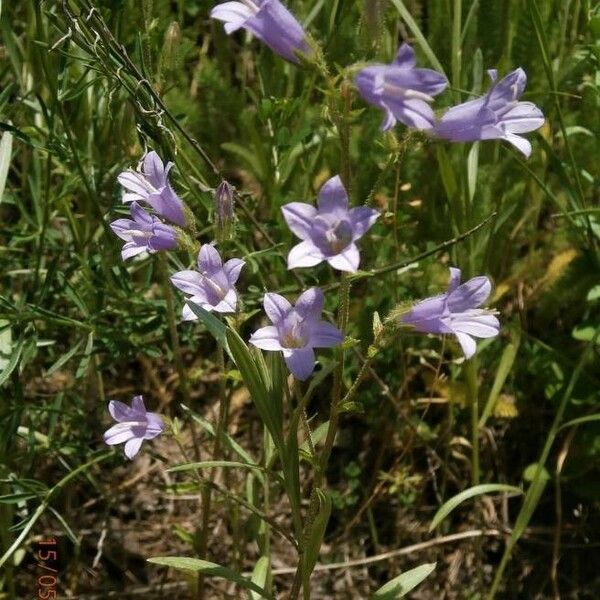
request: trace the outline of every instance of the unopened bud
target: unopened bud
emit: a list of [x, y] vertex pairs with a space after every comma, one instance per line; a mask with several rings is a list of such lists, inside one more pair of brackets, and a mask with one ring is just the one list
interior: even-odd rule
[[164, 37], [164, 41], [161, 56], [161, 71], [168, 73], [175, 71], [178, 66], [179, 58], [179, 53], [181, 42], [181, 32], [179, 24], [173, 20], [166, 31]]
[[234, 220], [234, 189], [227, 181], [223, 181], [216, 189], [214, 194], [215, 210], [215, 216], [216, 236], [218, 241], [223, 241], [229, 239], [232, 233]]

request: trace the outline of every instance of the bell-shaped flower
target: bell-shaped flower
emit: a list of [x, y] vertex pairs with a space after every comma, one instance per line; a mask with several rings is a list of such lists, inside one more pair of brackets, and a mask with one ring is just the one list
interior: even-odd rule
[[435, 115], [430, 105], [433, 101], [433, 97], [441, 93], [449, 85], [445, 76], [431, 69], [417, 68], [414, 49], [404, 42], [400, 47], [395, 60], [389, 65], [377, 64], [366, 67], [359, 72], [355, 80], [359, 92], [365, 101], [385, 111], [385, 117], [381, 129], [385, 131], [391, 128], [399, 121], [409, 127], [424, 130], [432, 129], [435, 119]]
[[328, 348], [340, 344], [344, 338], [342, 332], [333, 325], [320, 319], [324, 304], [324, 293], [318, 288], [310, 288], [299, 296], [294, 306], [285, 298], [275, 293], [267, 293], [264, 297], [264, 310], [273, 324], [257, 330], [248, 342], [263, 350], [270, 351], [281, 351], [287, 366], [293, 375], [300, 380], [306, 380], [314, 370], [315, 359], [314, 348]]
[[518, 68], [497, 82], [497, 70], [488, 70], [492, 85], [488, 92], [481, 97], [450, 108], [435, 125], [433, 133], [438, 137], [455, 142], [465, 142], [481, 140], [500, 139], [508, 141], [527, 157], [531, 155], [532, 147], [530, 141], [518, 134], [530, 132], [538, 129], [544, 124], [544, 115], [534, 103], [518, 101], [525, 89], [527, 81], [526, 73], [522, 68]]
[[[188, 301], [198, 305], [209, 312], [213, 311], [221, 313], [235, 313], [237, 306], [237, 294], [235, 286], [245, 262], [237, 258], [231, 259], [223, 264], [219, 253], [214, 246], [205, 243], [200, 250], [198, 258], [198, 271], [192, 270], [186, 270], [175, 273], [171, 278], [173, 285], [188, 295]], [[182, 315], [184, 320], [194, 320], [198, 318], [187, 303], [183, 309]]]
[[134, 396], [130, 407], [120, 401], [110, 401], [108, 407], [110, 414], [117, 424], [108, 429], [104, 434], [104, 440], [107, 445], [114, 445], [125, 443], [124, 452], [129, 459], [133, 459], [139, 451], [143, 441], [153, 439], [163, 432], [164, 426], [161, 416], [146, 410], [142, 396]]
[[297, 202], [288, 203], [282, 207], [283, 215], [292, 232], [302, 241], [291, 249], [288, 255], [288, 269], [299, 267], [310, 267], [326, 260], [333, 268], [343, 271], [355, 272], [358, 268], [360, 260], [359, 250], [355, 242], [365, 234], [378, 218], [379, 212], [369, 207], [363, 206], [350, 209], [347, 193], [338, 175], [326, 181], [319, 193], [317, 208], [309, 204]]
[[302, 26], [286, 7], [278, 0], [243, 0], [223, 2], [211, 10], [210, 17], [225, 22], [225, 30], [228, 35], [242, 28], [246, 29], [286, 60], [295, 63], [299, 62], [298, 53], [307, 55], [310, 51], [305, 32]]
[[177, 247], [177, 236], [176, 231], [153, 215], [148, 214], [137, 202], [133, 202], [130, 207], [130, 212], [132, 219], [123, 218], [113, 221], [110, 226], [114, 233], [125, 242], [121, 253], [123, 261], [144, 252], [153, 253], [163, 250], [170, 250]]
[[491, 294], [491, 282], [486, 276], [475, 277], [460, 285], [461, 273], [460, 269], [450, 267], [450, 284], [447, 292], [418, 302], [411, 310], [400, 319], [401, 323], [410, 325], [420, 332], [436, 334], [451, 334], [456, 336], [466, 358], [470, 358], [476, 351], [476, 343], [473, 338], [489, 338], [497, 336], [499, 332], [499, 322], [493, 311], [479, 308]]
[[169, 172], [173, 166], [173, 162], [168, 162], [165, 166], [162, 160], [155, 151], [151, 151], [144, 158], [136, 171], [130, 169], [123, 172], [118, 176], [118, 181], [126, 191], [123, 195], [123, 202], [126, 203], [134, 201], [143, 202], [149, 205], [160, 216], [182, 227], [186, 226], [186, 221], [183, 202], [174, 191], [168, 179]]

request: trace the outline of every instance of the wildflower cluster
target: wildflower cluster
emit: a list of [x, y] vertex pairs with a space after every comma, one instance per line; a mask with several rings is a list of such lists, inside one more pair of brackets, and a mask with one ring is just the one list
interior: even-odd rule
[[[414, 49], [404, 42], [391, 65], [373, 64], [359, 69], [354, 80], [358, 93], [365, 101], [385, 112], [381, 130], [388, 131], [398, 123], [427, 133], [431, 138], [459, 142], [495, 139], [505, 139], [528, 157], [531, 152], [531, 143], [520, 135], [538, 128], [545, 122], [541, 111], [532, 103], [519, 101], [527, 83], [524, 71], [519, 68], [498, 82], [495, 70], [490, 72], [492, 87], [484, 96], [453, 107], [438, 118], [432, 103], [449, 85], [445, 76], [433, 70], [417, 67]], [[336, 174], [319, 189], [316, 204], [292, 201], [282, 206], [282, 216], [290, 230], [300, 241], [287, 253], [287, 269], [311, 268], [323, 262], [342, 274], [340, 283], [348, 293], [350, 277], [358, 271], [361, 261], [359, 243], [376, 223], [381, 214], [369, 205], [351, 207], [346, 182]], [[183, 321], [197, 320], [207, 311], [222, 326], [219, 344], [225, 339], [234, 342], [228, 351], [246, 381], [282, 461], [291, 461], [280, 424], [280, 411], [274, 419], [268, 411], [272, 409], [260, 403], [261, 390], [275, 386], [264, 372], [264, 361], [255, 365], [246, 345], [225, 317], [239, 312], [244, 296], [235, 288], [246, 262], [238, 257], [224, 257], [210, 240], [202, 242], [197, 259], [197, 269], [176, 271], [169, 277], [173, 286], [184, 293]], [[173, 163], [165, 164], [155, 151], [147, 153], [138, 168], [120, 173], [118, 180], [124, 190], [122, 202], [131, 203], [131, 219], [119, 219], [110, 224], [114, 232], [126, 242], [122, 251], [123, 260], [143, 254], [177, 249], [180, 235], [196, 235], [189, 218], [193, 217], [168, 180]], [[275, 292], [264, 293], [263, 309], [271, 324], [259, 327], [246, 342], [258, 350], [281, 353], [288, 370], [297, 381], [307, 381], [315, 370], [315, 349], [339, 347], [346, 334], [347, 300], [341, 297], [337, 325], [322, 318], [326, 294], [317, 286], [301, 292], [294, 302]], [[461, 284], [461, 270], [452, 266], [447, 292], [419, 301], [408, 310], [380, 323], [367, 359], [371, 362], [385, 338], [397, 333], [402, 325], [426, 334], [455, 336], [466, 360], [476, 354], [476, 338], [494, 338], [501, 328], [495, 312], [482, 307], [491, 294], [492, 284], [487, 276], [476, 276]], [[225, 24], [228, 35], [243, 27], [287, 61], [310, 68], [318, 51], [297, 20], [278, 0], [244, 0], [219, 3], [210, 15]], [[125, 443], [125, 455], [133, 459], [144, 439], [152, 439], [163, 431], [162, 418], [146, 411], [141, 395], [134, 397], [131, 408], [112, 400], [109, 406], [110, 415], [118, 422], [105, 433], [106, 444]], [[223, 181], [215, 191], [215, 239], [220, 243], [232, 236], [235, 206], [233, 187]], [[326, 464], [341, 407], [349, 402], [364, 375], [364, 368], [343, 399], [341, 368], [338, 364], [330, 427], [321, 464]], [[293, 511], [299, 511], [300, 502], [294, 497], [293, 476], [285, 471], [285, 480]], [[296, 533], [298, 539], [315, 535], [310, 517]], [[322, 466], [311, 495], [309, 515], [317, 511], [315, 490], [322, 484]], [[296, 523], [303, 522], [296, 512]]]

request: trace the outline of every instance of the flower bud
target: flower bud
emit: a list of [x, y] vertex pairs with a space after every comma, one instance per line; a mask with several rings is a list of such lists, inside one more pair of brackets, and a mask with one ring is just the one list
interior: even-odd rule
[[181, 32], [179, 24], [175, 21], [172, 21], [166, 31], [164, 37], [164, 41], [161, 56], [161, 70], [168, 73], [175, 71], [178, 65], [181, 41]]
[[223, 241], [231, 238], [234, 220], [234, 188], [226, 181], [222, 181], [216, 189], [214, 195], [215, 209], [214, 216], [214, 220], [216, 228], [216, 237], [218, 241]]

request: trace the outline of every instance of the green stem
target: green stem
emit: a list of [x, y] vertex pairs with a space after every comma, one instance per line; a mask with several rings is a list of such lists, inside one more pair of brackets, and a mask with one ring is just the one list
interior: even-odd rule
[[159, 254], [158, 258], [159, 272], [162, 282], [167, 311], [167, 319], [176, 369], [178, 374], [180, 391], [185, 404], [189, 406], [189, 391], [186, 372], [182, 356], [181, 348], [177, 328], [177, 323], [174, 305], [174, 300], [172, 288], [168, 273], [167, 260], [164, 254]]
[[477, 376], [477, 368], [476, 359], [471, 359], [466, 362], [464, 367], [465, 371], [467, 387], [471, 410], [471, 433], [472, 455], [471, 467], [472, 483], [473, 486], [478, 485], [480, 481], [480, 467], [479, 444], [479, 394]]

